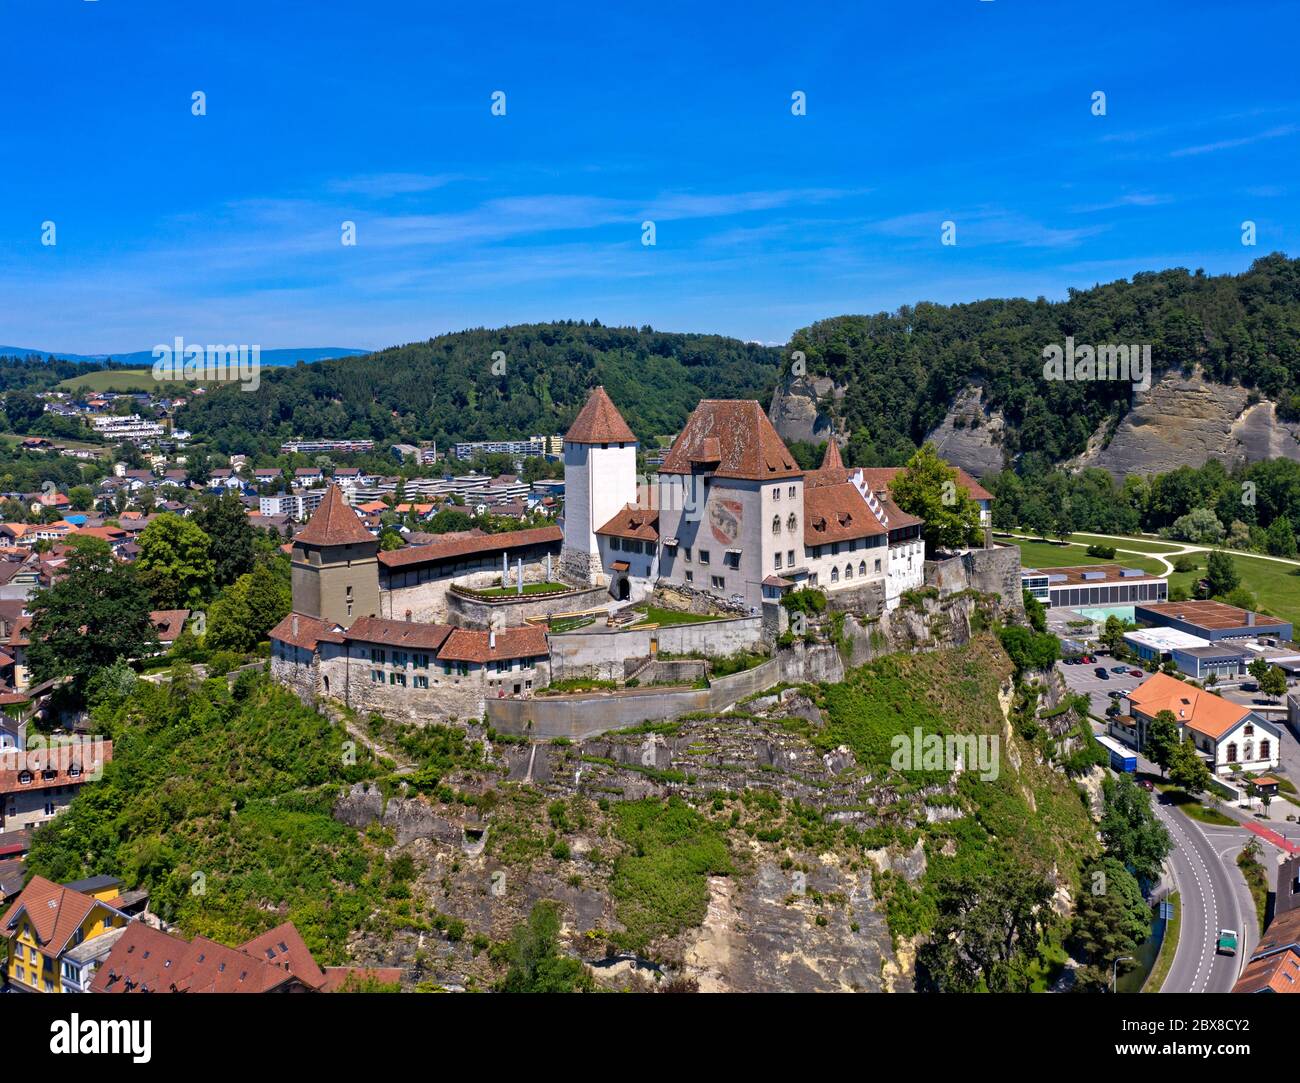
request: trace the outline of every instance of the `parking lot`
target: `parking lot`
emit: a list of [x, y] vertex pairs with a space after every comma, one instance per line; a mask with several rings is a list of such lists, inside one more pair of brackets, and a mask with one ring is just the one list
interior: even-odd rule
[[[1147, 676], [1136, 677], [1126, 673], [1122, 675], [1109, 672], [1111, 668], [1121, 663], [1109, 655], [1098, 654], [1093, 664], [1066, 665], [1062, 662], [1057, 664], [1068, 686], [1073, 692], [1089, 695], [1093, 714], [1099, 718], [1106, 718], [1106, 709], [1112, 701], [1111, 691], [1133, 691]], [[1097, 676], [1094, 670], [1098, 667], [1106, 668], [1109, 675], [1106, 679]]]

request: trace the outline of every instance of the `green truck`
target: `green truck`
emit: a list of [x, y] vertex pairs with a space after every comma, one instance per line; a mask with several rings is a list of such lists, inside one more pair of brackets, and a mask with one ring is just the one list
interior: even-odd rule
[[1216, 950], [1218, 954], [1236, 955], [1238, 947], [1238, 931], [1229, 929], [1220, 929], [1218, 937]]

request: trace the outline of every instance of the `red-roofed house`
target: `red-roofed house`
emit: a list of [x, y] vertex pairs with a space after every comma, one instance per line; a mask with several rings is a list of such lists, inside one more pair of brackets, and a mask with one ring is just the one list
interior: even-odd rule
[[84, 943], [129, 923], [130, 917], [106, 900], [55, 883], [40, 876], [34, 876], [0, 920], [0, 934], [7, 942], [6, 979], [11, 989], [30, 992], [58, 993], [64, 991], [62, 961], [65, 954]]

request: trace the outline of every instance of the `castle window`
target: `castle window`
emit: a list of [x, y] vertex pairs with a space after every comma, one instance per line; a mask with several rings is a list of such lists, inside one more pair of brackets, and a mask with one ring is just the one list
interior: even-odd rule
[[866, 561], [860, 561], [858, 571], [859, 576], [866, 576], [867, 572], [866, 565]]
[[417, 653], [413, 656], [415, 668], [428, 668], [429, 662], [429, 655], [426, 653]]
[[775, 554], [774, 561], [774, 567], [778, 570], [782, 568], [782, 556], [779, 552]]
[[774, 516], [772, 522], [772, 532], [775, 536], [780, 533], [780, 516]]
[[788, 490], [790, 499], [795, 499], [797, 490], [795, 485], [791, 485]]
[[392, 672], [389, 675], [389, 683], [393, 686], [406, 686], [406, 677], [404, 673]]
[[853, 578], [853, 568], [851, 563], [845, 565], [844, 578], [847, 580]]
[[382, 670], [372, 669], [370, 674], [372, 683], [377, 683], [382, 684], [384, 680], [384, 674]]
[[699, 558], [699, 563], [706, 565], [710, 563], [710, 552], [707, 550], [701, 549], [698, 554]]
[[1271, 746], [1269, 740], [1265, 739], [1260, 741], [1259, 752], [1260, 758], [1266, 760], [1270, 757]]
[[718, 589], [720, 590], [725, 589], [725, 578], [720, 576], [711, 576], [711, 584], [714, 589]]
[[835, 583], [839, 581], [839, 571], [837, 567], [833, 567], [831, 570], [831, 582]]
[[874, 562], [874, 571], [877, 573], [881, 572], [881, 559], [877, 558]]
[[777, 501], [781, 500], [781, 492], [779, 486], [773, 488], [773, 499]]
[[691, 583], [693, 582], [693, 572], [690, 570], [686, 570], [684, 573], [684, 577], [686, 582]]
[[792, 512], [787, 519], [787, 529], [792, 532], [796, 530], [797, 526], [797, 518]]
[[428, 680], [427, 676], [417, 675], [413, 678], [414, 687], [418, 689], [428, 689]]

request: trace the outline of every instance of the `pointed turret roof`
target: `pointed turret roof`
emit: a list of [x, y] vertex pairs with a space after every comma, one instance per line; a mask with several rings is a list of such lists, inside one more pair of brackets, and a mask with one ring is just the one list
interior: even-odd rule
[[341, 491], [336, 485], [330, 485], [321, 504], [313, 514], [306, 527], [294, 537], [294, 543], [303, 542], [311, 545], [332, 546], [353, 544], [376, 541], [344, 499]]
[[601, 443], [636, 442], [636, 437], [602, 386], [593, 389], [570, 429], [564, 437], [565, 442], [590, 444]]
[[832, 434], [828, 442], [820, 470], [842, 470], [844, 466], [837, 442]]

